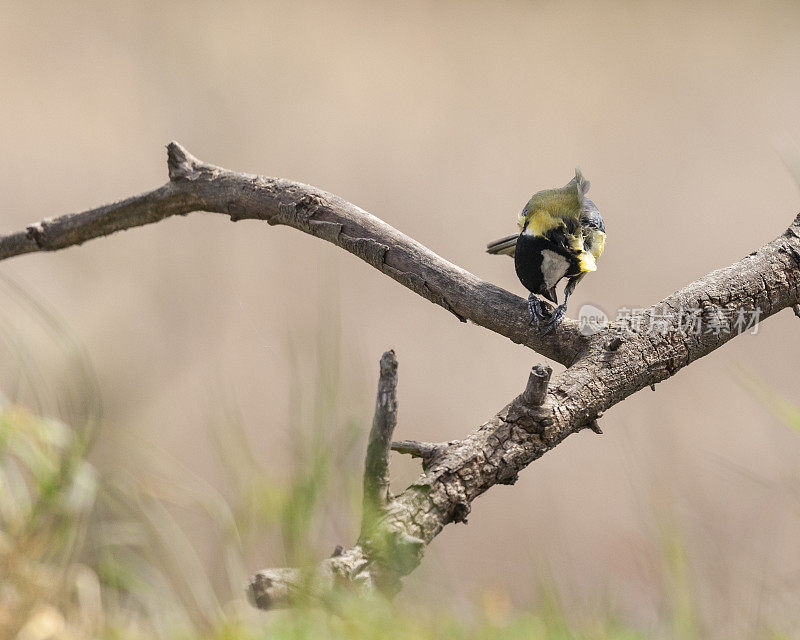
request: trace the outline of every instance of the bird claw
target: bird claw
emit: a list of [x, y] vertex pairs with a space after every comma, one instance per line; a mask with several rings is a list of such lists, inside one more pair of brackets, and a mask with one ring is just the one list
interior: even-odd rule
[[547, 305], [532, 293], [528, 298], [528, 309], [531, 319], [529, 324], [535, 324], [547, 334], [560, 324], [564, 317], [567, 305], [563, 304], [549, 310]]
[[544, 334], [547, 334], [560, 324], [564, 317], [566, 310], [566, 306], [563, 304], [557, 307], [551, 312], [550, 317], [546, 324], [544, 328]]
[[530, 316], [530, 320], [529, 324], [535, 324], [539, 327], [541, 327], [548, 313], [544, 310], [542, 301], [532, 293], [528, 296], [528, 309]]

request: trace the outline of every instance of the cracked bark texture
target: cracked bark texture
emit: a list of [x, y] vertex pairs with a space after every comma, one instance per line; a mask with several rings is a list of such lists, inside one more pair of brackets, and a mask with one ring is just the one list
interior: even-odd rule
[[364, 467], [363, 490], [363, 515], [360, 542], [367, 540], [372, 536], [374, 525], [382, 516], [389, 497], [390, 478], [389, 473], [389, 455], [393, 432], [397, 423], [397, 402], [396, 397], [397, 375], [397, 362], [394, 351], [390, 350], [383, 354], [380, 363], [380, 371], [374, 418], [369, 437]]
[[[0, 237], [0, 259], [31, 252], [56, 250], [125, 229], [200, 210], [228, 214], [232, 220], [257, 219], [290, 226], [340, 246], [423, 297], [445, 308], [462, 321], [470, 320], [568, 367], [553, 378], [547, 368], [535, 366], [524, 390], [506, 406], [461, 440], [443, 443], [404, 441], [392, 443], [393, 450], [422, 458], [423, 474], [397, 497], [386, 493], [386, 445], [392, 428], [372, 430], [377, 454], [366, 461], [365, 488], [373, 493], [366, 502], [381, 502], [378, 516], [358, 543], [307, 569], [268, 569], [254, 575], [248, 590], [253, 603], [262, 608], [289, 605], [301, 591], [321, 597], [336, 585], [393, 593], [420, 562], [425, 547], [449, 523], [467, 521], [473, 500], [496, 484], [513, 484], [524, 468], [572, 434], [584, 429], [601, 432], [597, 420], [605, 411], [632, 394], [663, 381], [738, 335], [731, 329], [696, 333], [685, 320], [689, 310], [700, 310], [702, 319], [709, 322], [728, 313], [758, 313], [760, 321], [788, 307], [800, 316], [800, 214], [779, 237], [730, 266], [714, 271], [646, 309], [638, 324], [624, 318], [587, 337], [581, 334], [575, 321], [567, 320], [547, 336], [528, 324], [526, 301], [459, 268], [374, 216], [336, 196], [301, 183], [234, 172], [199, 161], [174, 141], [168, 147], [169, 182], [156, 190], [93, 210], [40, 221], [22, 232]], [[382, 405], [379, 391], [375, 422]], [[397, 408], [389, 402], [390, 414]]]
[[472, 321], [563, 364], [569, 364], [584, 344], [575, 321], [567, 320], [547, 336], [529, 326], [525, 300], [458, 267], [376, 217], [339, 197], [311, 186], [289, 180], [234, 172], [198, 160], [175, 141], [167, 146], [170, 182], [150, 192], [82, 213], [70, 214], [32, 224], [26, 230], [0, 238], [0, 260], [25, 253], [57, 250], [125, 229], [152, 223], [174, 215], [185, 215], [196, 210], [226, 214], [234, 221], [249, 219], [264, 220], [269, 224], [290, 226], [340, 246], [423, 297], [451, 312], [461, 321]]

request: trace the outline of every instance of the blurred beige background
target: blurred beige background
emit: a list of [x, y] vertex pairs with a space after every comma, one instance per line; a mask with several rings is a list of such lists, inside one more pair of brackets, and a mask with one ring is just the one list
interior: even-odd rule
[[[782, 232], [799, 209], [798, 186], [784, 164], [800, 143], [800, 10], [796, 3], [516, 2], [317, 3], [7, 2], [0, 4], [0, 233], [19, 230], [33, 220], [89, 208], [158, 186], [166, 180], [165, 143], [176, 138], [198, 157], [229, 168], [299, 179], [350, 199], [459, 265], [522, 295], [511, 261], [484, 254], [485, 242], [513, 231], [515, 216], [534, 191], [566, 183], [576, 162], [593, 183], [591, 195], [605, 216], [609, 237], [600, 269], [578, 287], [570, 312], [589, 302], [607, 310], [649, 304], [712, 269], [729, 264]], [[216, 484], [220, 475], [203, 425], [219, 400], [236, 399], [258, 458], [280, 475], [289, 470], [290, 378], [313, 372], [319, 330], [341, 335], [342, 413], [368, 422], [379, 356], [394, 347], [400, 360], [400, 437], [434, 440], [457, 438], [483, 421], [521, 389], [530, 366], [542, 358], [478, 327], [464, 325], [344, 252], [293, 230], [197, 213], [52, 254], [23, 256], [0, 264], [0, 271], [53, 308], [85, 346], [98, 375], [105, 417], [94, 460], [102, 470], [132, 467], [130, 441], [165, 451]], [[686, 550], [691, 588], [705, 621], [724, 633], [761, 619], [792, 620], [800, 590], [800, 440], [740, 383], [750, 374], [799, 405], [800, 322], [787, 310], [657, 388], [633, 397], [605, 415], [603, 437], [581, 432], [525, 471], [515, 487], [498, 487], [475, 503], [468, 527], [448, 526], [407, 588], [457, 607], [491, 589], [526, 607], [542, 582], [554, 581], [564, 605], [584, 616], [610, 607], [645, 629], [660, 618], [670, 587], [662, 577], [664, 529], [680, 537]], [[397, 459], [397, 488], [416, 473], [416, 464]], [[248, 569], [281, 563], [267, 548]], [[324, 530], [333, 547], [347, 532]]]

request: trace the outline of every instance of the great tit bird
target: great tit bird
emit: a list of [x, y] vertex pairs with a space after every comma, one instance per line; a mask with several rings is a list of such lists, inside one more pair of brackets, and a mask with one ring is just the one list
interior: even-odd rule
[[[562, 188], [539, 191], [531, 197], [518, 219], [519, 233], [495, 241], [487, 245], [487, 253], [514, 256], [516, 273], [522, 284], [529, 290], [528, 307], [531, 320], [548, 332], [560, 323], [565, 314], [568, 300], [578, 283], [587, 272], [596, 270], [596, 263], [603, 251], [606, 237], [603, 219], [596, 205], [584, 196], [591, 185], [576, 166], [574, 178]], [[564, 290], [564, 302], [558, 306], [556, 286], [565, 276], [569, 280]], [[539, 294], [557, 306], [547, 312]]]

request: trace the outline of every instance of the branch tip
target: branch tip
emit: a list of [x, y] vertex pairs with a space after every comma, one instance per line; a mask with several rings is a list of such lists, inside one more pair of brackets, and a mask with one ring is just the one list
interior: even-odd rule
[[[380, 361], [380, 373], [381, 377], [393, 375], [396, 373], [397, 367], [398, 365], [395, 352], [392, 348], [383, 354]], [[394, 383], [396, 386], [396, 379]]]
[[291, 606], [294, 593], [300, 583], [301, 574], [297, 569], [287, 568], [271, 569], [258, 572], [250, 578], [246, 591], [247, 597], [250, 603], [261, 610], [266, 610]]
[[526, 388], [522, 395], [522, 399], [527, 405], [534, 406], [541, 406], [545, 400], [550, 379], [552, 372], [552, 368], [548, 366], [537, 365], [532, 368], [527, 384]]
[[587, 424], [587, 428], [588, 428], [595, 433], [599, 435], [604, 434], [598, 422], [597, 417]]
[[168, 167], [169, 177], [171, 181], [176, 181], [182, 179], [193, 179], [195, 171], [201, 162], [184, 148], [181, 144], [174, 140], [167, 144], [168, 160]]
[[423, 442], [412, 440], [396, 441], [391, 443], [391, 450], [403, 454], [409, 455], [413, 458], [421, 458], [423, 461], [423, 466], [426, 466], [433, 458], [437, 456], [449, 446], [453, 445], [456, 441], [441, 443], [435, 443]]

